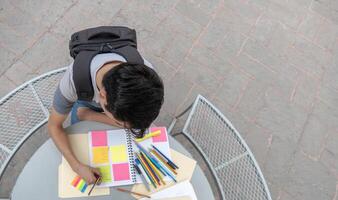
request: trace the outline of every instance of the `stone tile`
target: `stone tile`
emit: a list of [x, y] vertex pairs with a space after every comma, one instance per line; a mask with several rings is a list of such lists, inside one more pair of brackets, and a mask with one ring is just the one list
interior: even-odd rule
[[219, 45], [216, 51], [217, 51], [216, 54], [220, 57], [224, 59], [228, 59], [229, 60], [233, 57], [237, 56], [242, 49], [246, 42], [248, 38], [240, 33], [240, 32], [229, 30], [228, 30], [225, 37], [222, 41], [220, 41]]
[[67, 1], [68, 0], [56, 1], [50, 1], [38, 0], [40, 1], [32, 0], [26, 1], [12, 0], [11, 3], [13, 5], [24, 11], [33, 17], [36, 21], [41, 23], [47, 26], [51, 26], [55, 21], [61, 17], [67, 9], [68, 8], [74, 4], [75, 0]]
[[305, 38], [298, 36], [296, 39], [294, 44], [295, 48], [299, 49], [307, 58], [310, 58], [316, 62], [317, 64], [325, 67], [328, 63], [329, 59], [331, 56], [329, 52], [319, 47], [305, 39]]
[[300, 143], [301, 148], [307, 155], [311, 156], [311, 158], [318, 160], [321, 154], [326, 143], [329, 132], [329, 128], [325, 121], [322, 121], [319, 117], [314, 114], [311, 114], [304, 128], [304, 130]]
[[336, 13], [337, 13], [338, 6], [337, 1], [333, 0], [317, 0], [319, 1], [314, 1], [311, 6], [311, 9], [316, 12], [317, 12], [321, 15], [331, 20], [336, 24], [338, 24], [338, 17]]
[[22, 56], [22, 61], [30, 66], [35, 70], [39, 70], [39, 74], [43, 72], [49, 71], [56, 68], [62, 67], [70, 63], [71, 60], [69, 55], [69, 51], [65, 44], [67, 43], [64, 39], [62, 43], [62, 38], [55, 34], [51, 33], [47, 33], [27, 52]]
[[25, 82], [37, 76], [38, 74], [35, 72], [34, 72], [33, 68], [25, 64], [21, 61], [20, 60], [16, 62], [6, 71], [5, 75], [17, 85], [20, 85]]
[[336, 179], [330, 173], [328, 169], [319, 162], [311, 160], [299, 152], [297, 152], [294, 159], [294, 164], [290, 171], [290, 184], [286, 185], [286, 190], [292, 195], [299, 198], [299, 197], [307, 199], [332, 199], [335, 193], [336, 185]]
[[248, 35], [250, 32], [253, 26], [254, 22], [251, 21], [235, 12], [235, 11], [228, 7], [224, 6], [217, 14], [215, 17], [215, 19], [219, 19], [223, 21], [223, 26], [225, 26], [227, 30], [231, 30], [236, 31], [245, 35]]
[[32, 44], [32, 42], [22, 35], [18, 33], [6, 24], [0, 21], [0, 37], [3, 39], [0, 41], [1, 45], [18, 55], [22, 54], [23, 52], [29, 48]]
[[300, 137], [308, 116], [307, 112], [299, 106], [291, 104], [280, 96], [274, 89], [268, 89], [266, 92], [264, 97], [265, 107], [257, 113], [257, 123], [263, 127], [269, 130], [274, 135], [278, 136], [282, 139], [286, 141], [290, 141], [294, 143], [297, 143]]
[[271, 39], [268, 45], [268, 47], [271, 51], [277, 55], [283, 56], [285, 55], [288, 48], [294, 42], [296, 38], [296, 31], [282, 24], [279, 24], [276, 28], [274, 32], [271, 36]]
[[[132, 1], [125, 5], [127, 6], [122, 7], [116, 15], [112, 17], [111, 21], [109, 25], [126, 26], [133, 28], [137, 31], [139, 41], [144, 39], [150, 36], [150, 35], [156, 26], [160, 21], [155, 15], [152, 11], [148, 5], [153, 1]], [[109, 12], [109, 8], [108, 11], [106, 12]]]
[[[51, 28], [51, 32], [55, 33], [67, 39], [69, 39], [71, 35], [72, 34], [83, 29], [95, 27], [104, 24], [104, 20], [103, 22], [100, 18], [94, 17], [91, 15], [93, 12], [94, 8], [99, 8], [98, 3], [98, 1], [78, 1], [75, 5], [70, 8]], [[82, 13], [86, 13], [87, 14], [82, 14]]]
[[164, 126], [168, 127], [172, 121], [174, 119], [172, 115], [171, 115], [166, 111], [163, 109], [161, 109], [159, 116], [155, 119], [154, 124], [156, 124], [156, 126]]
[[221, 54], [215, 55], [218, 53], [215, 53], [202, 44], [197, 44], [193, 48], [189, 57], [190, 59], [195, 61], [201, 64], [209, 67], [215, 74], [220, 79], [227, 75], [229, 71], [233, 68], [233, 65], [229, 62], [227, 61], [225, 55], [224, 58]]
[[334, 46], [337, 44], [338, 40], [338, 23], [336, 24], [331, 21], [327, 20], [324, 20], [320, 27], [318, 32], [319, 32], [315, 41], [315, 43], [316, 43], [322, 47], [326, 48], [327, 50], [331, 51], [335, 48], [337, 48], [337, 46]]
[[188, 38], [192, 39], [190, 40], [195, 40], [201, 32], [202, 30], [202, 26], [199, 24], [194, 22], [177, 11], [175, 10], [161, 23], [167, 24], [174, 30], [180, 34], [182, 34]]
[[260, 82], [256, 81], [250, 81], [245, 91], [238, 104], [235, 108], [236, 112], [240, 113], [247, 118], [252, 121], [256, 119], [258, 112], [265, 107], [264, 96], [267, 86], [266, 86]]
[[[125, 0], [100, 0], [95, 2], [97, 3], [92, 7], [94, 8], [90, 14], [96, 19], [97, 19], [103, 22], [105, 25], [110, 23], [116, 16], [118, 12], [122, 9], [126, 2]], [[137, 12], [137, 9], [134, 9], [133, 12]], [[130, 4], [136, 4], [131, 2]], [[89, 2], [91, 1], [86, 0]], [[98, 25], [100, 25], [99, 22]]]
[[264, 174], [267, 179], [271, 180], [272, 183], [276, 183], [280, 184], [284, 186], [289, 183], [288, 182], [288, 176], [287, 176], [292, 165], [292, 160], [294, 155], [296, 151], [296, 144], [291, 142], [282, 140], [282, 139], [277, 136], [272, 138], [272, 141], [271, 146], [266, 157], [266, 162], [264, 168]]
[[232, 107], [234, 107], [238, 101], [239, 101], [241, 96], [244, 92], [248, 84], [251, 79], [237, 68], [234, 68], [231, 70], [225, 75], [221, 85], [215, 96], [219, 99], [225, 102], [231, 106]]
[[212, 49], [216, 49], [216, 47], [218, 47], [220, 42], [221, 42], [226, 35], [226, 33], [228, 30], [226, 26], [224, 26], [223, 19], [219, 18], [221, 17], [217, 17], [213, 19], [212, 19], [206, 30], [204, 31], [199, 40], [200, 42], [201, 43], [208, 48]]
[[216, 91], [220, 84], [219, 79], [218, 81], [216, 76], [214, 72], [209, 69], [209, 68], [194, 61], [189, 59], [186, 59], [182, 65], [183, 66], [179, 69], [178, 74], [183, 76], [185, 80], [190, 80], [194, 83], [195, 83], [209, 91], [214, 92]]
[[331, 113], [336, 113], [334, 114], [338, 115], [338, 110], [337, 106], [338, 98], [338, 91], [334, 90], [334, 89], [323, 86], [324, 87], [321, 87], [319, 94], [319, 98], [332, 109], [330, 112]]
[[154, 0], [150, 5], [150, 9], [153, 13], [158, 19], [163, 20], [171, 11], [175, 6], [179, 0], [174, 0], [170, 1], [164, 0]]
[[211, 0], [207, 1], [203, 0], [194, 0], [194, 1], [205, 13], [210, 14], [213, 12], [222, 1], [218, 0]]
[[152, 53], [152, 54], [156, 56], [161, 57], [171, 43], [174, 39], [176, 34], [172, 27], [167, 24], [162, 23], [157, 26], [155, 30], [150, 37], [146, 38], [140, 45], [147, 51]]
[[178, 33], [167, 47], [165, 51], [163, 52], [162, 57], [166, 60], [172, 65], [176, 67], [180, 66], [184, 59], [188, 54], [190, 49], [191, 49], [193, 44], [193, 40]]
[[182, 15], [186, 16], [192, 20], [196, 22], [202, 26], [204, 26], [207, 24], [211, 17], [211, 15], [204, 12], [205, 11], [198, 6], [200, 5], [193, 1], [180, 0], [175, 7]]
[[209, 100], [211, 100], [214, 95], [215, 94], [208, 90], [207, 90], [201, 86], [197, 84], [194, 84], [192, 88], [187, 96], [187, 97], [184, 101], [179, 107], [176, 113], [175, 114], [177, 115], [184, 111], [189, 106], [195, 101], [198, 95], [202, 95], [204, 97]]
[[278, 21], [273, 19], [265, 14], [263, 14], [258, 20], [250, 34], [250, 38], [253, 39], [262, 45], [267, 46], [271, 40], [271, 37], [276, 30], [276, 29], [279, 25]]
[[295, 68], [288, 64], [287, 58], [285, 56], [274, 53], [268, 48], [264, 46], [261, 45], [255, 41], [251, 40], [248, 40], [245, 46], [242, 51], [246, 53], [254, 59], [259, 61], [261, 63], [268, 69], [272, 70], [274, 72], [275, 76], [281, 76], [281, 78], [289, 79], [290, 80], [294, 80], [299, 72]]
[[296, 29], [300, 23], [302, 19], [302, 18], [305, 14], [306, 10], [304, 9], [300, 9], [300, 7], [287, 3], [284, 2], [283, 4], [274, 2], [271, 2], [268, 7], [267, 11], [267, 15], [274, 19], [275, 19], [284, 24], [292, 28]]
[[0, 95], [1, 99], [3, 97], [11, 91], [17, 87], [17, 86], [4, 75], [3, 74], [0, 78], [0, 82], [4, 84], [1, 84], [0, 87]]
[[251, 24], [255, 23], [258, 17], [261, 13], [261, 11], [260, 7], [256, 6], [254, 3], [241, 1], [233, 0], [225, 0], [224, 2], [224, 6], [232, 10], [236, 13], [244, 18], [250, 22]]
[[305, 19], [302, 21], [297, 31], [312, 41], [318, 36], [320, 28], [317, 27], [320, 27], [323, 23], [323, 19], [321, 16], [314, 12], [309, 11], [306, 15]]
[[26, 37], [26, 39], [32, 42], [33, 42], [43, 34], [47, 29], [46, 25], [42, 22], [37, 21], [29, 14], [11, 5], [14, 2], [10, 2], [12, 3], [4, 9], [1, 17], [1, 21], [7, 25], [12, 29], [18, 34], [22, 36]]
[[[331, 174], [337, 178], [338, 178], [338, 154], [335, 153], [330, 151], [331, 150], [324, 149], [324, 151], [323, 151], [319, 161], [331, 172]], [[330, 139], [329, 142], [331, 142]]]
[[265, 165], [266, 159], [266, 157], [271, 146], [272, 138], [273, 138], [272, 134], [268, 133], [267, 131], [260, 127], [255, 124], [251, 124], [251, 125], [247, 134], [244, 138], [249, 147], [258, 163], [261, 168]]
[[[288, 61], [292, 64], [298, 69], [302, 71], [318, 78], [322, 76], [324, 72], [324, 67], [319, 64], [318, 63], [315, 58], [311, 57], [313, 56], [306, 55], [300, 50], [296, 48], [292, 47], [289, 47], [287, 51], [287, 57]], [[318, 54], [317, 57], [319, 57]]]
[[147, 52], [145, 56], [145, 54], [142, 54], [153, 66], [155, 70], [160, 76], [163, 79], [170, 79], [173, 75], [175, 72], [175, 68], [171, 65], [165, 60], [164, 59], [149, 53], [148, 55]]
[[12, 65], [15, 60], [16, 56], [15, 54], [4, 47], [1, 47], [0, 45], [1, 50], [0, 57], [0, 74], [2, 74]]
[[180, 73], [176, 73], [170, 80], [165, 80], [164, 85], [164, 103], [162, 107], [166, 111], [172, 116], [173, 116], [178, 112], [176, 112], [180, 105], [184, 102], [192, 88], [193, 87], [193, 83], [186, 79], [184, 75]]
[[309, 110], [312, 106], [314, 104], [315, 98], [319, 89], [320, 89], [320, 80], [314, 77], [309, 76], [305, 74], [298, 74], [300, 75], [296, 78], [298, 79], [292, 99], [293, 102], [297, 104], [302, 106], [304, 109]]

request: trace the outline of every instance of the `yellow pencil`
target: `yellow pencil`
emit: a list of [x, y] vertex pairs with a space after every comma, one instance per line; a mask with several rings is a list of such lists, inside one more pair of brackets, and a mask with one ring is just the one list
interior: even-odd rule
[[142, 157], [141, 155], [140, 157], [140, 153], [136, 153], [136, 154], [140, 161], [143, 165], [144, 167], [145, 165], [145, 167], [148, 172], [150, 176], [154, 182], [155, 183], [159, 185], [159, 183], [155, 177], [154, 176], [154, 175], [147, 165]]
[[161, 172], [157, 169], [157, 168], [149, 159], [146, 155], [141, 152], [140, 152], [144, 157], [152, 168], [156, 174], [159, 178], [161, 182], [165, 185], [166, 185], [166, 184], [163, 179], [162, 176]]

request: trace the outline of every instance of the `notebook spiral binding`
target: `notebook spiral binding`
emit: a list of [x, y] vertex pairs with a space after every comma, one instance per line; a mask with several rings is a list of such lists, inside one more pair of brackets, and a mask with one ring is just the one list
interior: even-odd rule
[[130, 167], [131, 175], [132, 182], [135, 183], [137, 182], [136, 177], [136, 168], [135, 170], [133, 163], [134, 165], [134, 157], [133, 146], [132, 142], [134, 138], [133, 134], [127, 129], [125, 129], [126, 133], [127, 133], [126, 135], [127, 139], [128, 151]]

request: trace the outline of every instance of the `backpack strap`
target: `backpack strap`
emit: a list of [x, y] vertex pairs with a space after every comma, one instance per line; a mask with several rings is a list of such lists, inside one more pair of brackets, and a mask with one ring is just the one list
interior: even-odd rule
[[[94, 94], [94, 89], [92, 83], [91, 72], [90, 68], [91, 62], [94, 57], [101, 52], [99, 51], [81, 51], [77, 55], [73, 65], [73, 79], [76, 90], [77, 96], [79, 100], [92, 101]], [[144, 64], [144, 60], [137, 50], [137, 49], [131, 46], [126, 46], [116, 49], [110, 49], [110, 52], [118, 54], [125, 58], [128, 63], [139, 64]]]
[[94, 90], [92, 84], [92, 83], [90, 66], [92, 58], [100, 52], [96, 51], [81, 51], [76, 57], [73, 64], [73, 79], [76, 90], [77, 96], [79, 100], [90, 101], [92, 101], [92, 99], [94, 95]]

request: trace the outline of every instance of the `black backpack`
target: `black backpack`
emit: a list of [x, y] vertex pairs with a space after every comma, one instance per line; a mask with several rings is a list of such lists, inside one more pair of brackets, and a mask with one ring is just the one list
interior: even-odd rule
[[102, 53], [115, 53], [120, 55], [125, 58], [128, 63], [139, 64], [145, 64], [137, 49], [136, 31], [127, 27], [117, 26], [100, 26], [102, 27], [90, 28], [72, 34], [69, 44], [70, 54], [74, 59], [73, 68], [73, 79], [77, 95], [79, 100], [91, 101], [94, 95], [94, 89], [92, 85], [90, 66], [92, 60], [95, 55]]

